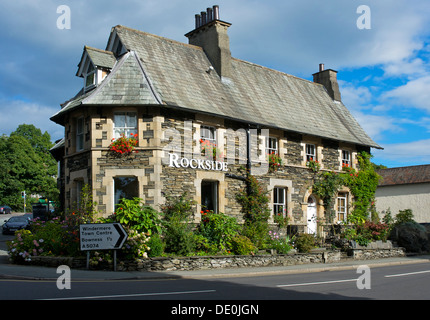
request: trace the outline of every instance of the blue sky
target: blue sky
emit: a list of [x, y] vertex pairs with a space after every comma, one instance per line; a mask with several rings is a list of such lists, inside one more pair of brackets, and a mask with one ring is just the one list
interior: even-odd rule
[[[229, 30], [231, 52], [234, 57], [255, 63], [306, 79], [312, 80], [312, 74], [318, 71], [319, 62], [337, 71], [343, 101], [366, 131], [385, 150], [372, 150], [374, 162], [389, 167], [430, 164], [430, 1], [380, 0], [291, 0], [287, 1], [225, 0], [216, 1], [196, 0], [183, 1], [171, 0], [125, 0], [121, 1], [103, 0], [16, 0], [0, 2], [1, 49], [0, 54], [0, 134], [9, 134], [23, 123], [31, 123], [50, 134], [54, 141], [64, 135], [63, 128], [48, 120], [59, 109], [60, 104], [75, 95], [84, 82], [75, 76], [84, 45], [105, 49], [111, 27], [119, 24], [187, 43], [185, 33], [194, 29], [194, 15], [217, 3], [220, 7], [221, 19], [233, 23]], [[57, 29], [57, 7], [64, 4], [70, 7], [71, 29]], [[362, 13], [356, 13], [359, 5], [367, 5], [370, 10], [370, 29], [359, 29], [356, 24]]]

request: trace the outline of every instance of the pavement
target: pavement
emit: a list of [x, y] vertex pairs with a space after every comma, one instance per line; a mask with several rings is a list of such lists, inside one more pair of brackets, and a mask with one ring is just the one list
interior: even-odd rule
[[[159, 271], [155, 272], [147, 271], [109, 271], [78, 269], [71, 269], [71, 278], [75, 281], [95, 281], [118, 280], [160, 279], [189, 278], [198, 279], [209, 278], [243, 277], [282, 274], [288, 274], [329, 271], [355, 269], [361, 265], [365, 265], [371, 268], [386, 266], [407, 264], [426, 263], [430, 263], [430, 255], [424, 255], [420, 256], [413, 256], [367, 260], [350, 260], [331, 263], [321, 263], [287, 266], [240, 268], [229, 268], [205, 270], [183, 271]], [[49, 267], [26, 265], [17, 265], [9, 263], [6, 251], [0, 250], [0, 279], [33, 280], [56, 280], [64, 272], [56, 268]]]

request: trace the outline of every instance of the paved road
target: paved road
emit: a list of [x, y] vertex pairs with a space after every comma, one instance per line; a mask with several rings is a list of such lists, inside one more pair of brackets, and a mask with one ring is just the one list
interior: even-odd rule
[[[70, 290], [65, 286], [66, 282], [57, 269], [32, 266], [18, 266], [0, 262], [0, 301], [45, 299], [60, 300], [152, 300], [140, 306], [151, 310], [155, 308], [165, 316], [179, 310], [178, 300], [191, 311], [193, 306], [206, 307], [206, 314], [234, 312], [226, 309], [228, 305], [237, 305], [235, 311], [245, 312], [244, 305], [259, 307], [260, 315], [279, 315], [273, 311], [280, 312], [291, 307], [285, 300], [380, 300], [409, 300], [413, 299], [424, 300], [430, 299], [430, 261], [428, 257], [394, 258], [381, 259], [378, 261], [357, 261], [345, 263], [250, 269], [206, 270], [191, 272], [168, 272], [163, 273], [137, 272], [111, 272], [80, 270], [71, 270]], [[9, 236], [0, 235], [0, 251], [4, 245]], [[372, 267], [357, 273], [357, 268], [366, 264]], [[318, 312], [312, 308], [308, 312]], [[65, 287], [60, 290], [57, 285]]]
[[[0, 300], [14, 299], [91, 300], [189, 300], [234, 302], [244, 300], [249, 302], [263, 300], [271, 301], [286, 300], [342, 300], [357, 299], [366, 300], [370, 299], [397, 300], [430, 300], [430, 262], [423, 263], [380, 267], [368, 269], [368, 275], [362, 271], [357, 274], [357, 268], [334, 271], [284, 274], [242, 275], [223, 277], [211, 277], [210, 274], [186, 277], [176, 276], [161, 278], [124, 279], [102, 280], [73, 280], [73, 270], [69, 290], [66, 286], [66, 281], [61, 282], [57, 279], [45, 280], [30, 280], [0, 279]], [[57, 286], [58, 282], [64, 289], [60, 290]]]

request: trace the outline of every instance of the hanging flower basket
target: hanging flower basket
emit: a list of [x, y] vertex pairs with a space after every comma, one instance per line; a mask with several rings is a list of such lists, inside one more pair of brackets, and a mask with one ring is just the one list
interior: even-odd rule
[[138, 141], [138, 136], [139, 135], [131, 133], [129, 137], [126, 137], [123, 133], [119, 138], [115, 139], [112, 139], [112, 141], [109, 147], [110, 151], [117, 155], [128, 155], [134, 152], [139, 152], [134, 150], [137, 145]]

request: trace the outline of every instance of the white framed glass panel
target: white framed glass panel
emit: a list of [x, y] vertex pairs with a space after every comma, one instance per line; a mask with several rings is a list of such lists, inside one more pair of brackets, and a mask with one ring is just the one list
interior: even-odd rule
[[350, 151], [344, 150], [342, 150], [342, 166], [346, 166], [350, 167], [351, 165], [351, 156]]
[[316, 148], [314, 144], [306, 144], [305, 148], [306, 156], [306, 161], [311, 161], [311, 160], [315, 161], [317, 160], [316, 155]]
[[200, 136], [202, 140], [206, 140], [212, 142], [212, 143], [216, 143], [216, 129], [212, 127], [206, 126], [201, 126], [200, 131]]
[[277, 138], [273, 137], [266, 137], [266, 154], [278, 154], [278, 142]]
[[287, 190], [288, 189], [284, 188], [275, 187], [273, 191], [273, 211], [275, 215], [280, 214], [284, 215], [284, 211], [285, 213], [287, 208], [286, 205], [286, 200]]
[[345, 220], [347, 215], [347, 194], [345, 193], [339, 193], [338, 196], [337, 201], [338, 207], [337, 205], [338, 220], [341, 221]]
[[118, 112], [114, 114], [114, 137], [115, 139], [119, 138], [122, 134], [126, 136], [126, 137], [130, 137], [131, 134], [137, 134], [137, 117], [136, 112]]

